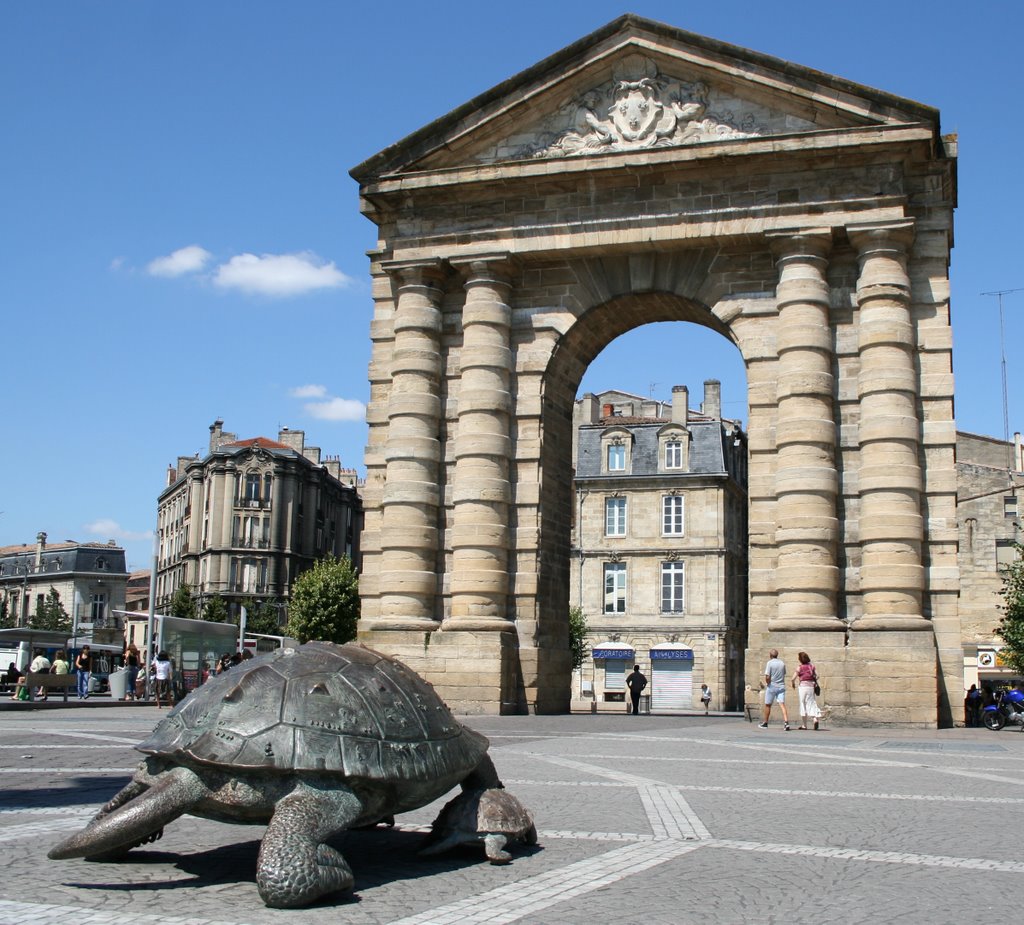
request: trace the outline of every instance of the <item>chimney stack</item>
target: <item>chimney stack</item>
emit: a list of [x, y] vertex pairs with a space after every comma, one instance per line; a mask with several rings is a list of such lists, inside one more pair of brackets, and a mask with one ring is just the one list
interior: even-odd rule
[[672, 422], [686, 426], [688, 422], [688, 415], [689, 411], [688, 400], [688, 387], [684, 385], [678, 385], [672, 387]]
[[286, 426], [280, 429], [278, 435], [278, 442], [290, 448], [300, 455], [305, 455], [304, 434], [304, 430], [292, 430]]
[[713, 379], [709, 379], [704, 381], [704, 401], [702, 407], [703, 414], [713, 419], [721, 420], [721, 384], [719, 380]]
[[578, 402], [579, 412], [579, 419], [577, 423], [586, 424], [597, 423], [597, 413], [598, 407], [596, 397], [593, 393], [585, 393]]
[[45, 532], [39, 532], [36, 537], [37, 541], [35, 556], [35, 566], [37, 571], [41, 569], [42, 557], [46, 545], [47, 535]]
[[223, 430], [223, 419], [217, 419], [210, 427], [209, 452], [214, 452], [219, 446], [221, 442]]
[[614, 416], [614, 408], [611, 403], [607, 403], [602, 405], [602, 418], [606, 418]]

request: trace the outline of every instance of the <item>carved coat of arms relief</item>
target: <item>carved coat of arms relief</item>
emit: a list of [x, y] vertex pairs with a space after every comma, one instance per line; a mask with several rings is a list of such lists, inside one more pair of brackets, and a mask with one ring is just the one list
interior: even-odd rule
[[557, 123], [542, 134], [537, 142], [520, 149], [518, 157], [555, 157], [596, 154], [689, 144], [725, 138], [743, 138], [766, 134], [769, 129], [750, 111], [737, 120], [731, 110], [711, 111], [710, 106], [711, 87], [703, 81], [689, 82], [671, 79], [659, 73], [654, 62], [640, 55], [630, 55], [615, 68], [611, 84], [588, 91], [559, 116], [563, 126], [559, 132]]

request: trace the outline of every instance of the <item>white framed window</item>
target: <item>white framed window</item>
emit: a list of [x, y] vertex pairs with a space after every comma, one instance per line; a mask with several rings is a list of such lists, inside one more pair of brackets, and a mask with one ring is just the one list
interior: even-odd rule
[[685, 611], [685, 563], [676, 561], [662, 562], [661, 571], [661, 613], [681, 614]]
[[1004, 517], [1009, 518], [1016, 518], [1019, 510], [1018, 506], [1017, 497], [1014, 495], [1004, 496]]
[[605, 563], [604, 568], [604, 613], [624, 613], [626, 609], [626, 563]]
[[608, 471], [624, 471], [626, 468], [626, 449], [624, 443], [613, 443], [608, 445], [607, 452], [607, 467]]
[[666, 536], [684, 535], [684, 499], [682, 495], [663, 496], [663, 525], [662, 534]]
[[102, 622], [106, 613], [106, 602], [107, 598], [105, 593], [94, 593], [91, 595], [90, 608], [90, 615], [93, 622]]
[[621, 537], [626, 535], [626, 526], [627, 504], [625, 497], [612, 497], [605, 500], [605, 535]]
[[664, 447], [664, 467], [667, 469], [679, 469], [683, 467], [683, 446], [682, 441], [673, 439], [665, 442]]

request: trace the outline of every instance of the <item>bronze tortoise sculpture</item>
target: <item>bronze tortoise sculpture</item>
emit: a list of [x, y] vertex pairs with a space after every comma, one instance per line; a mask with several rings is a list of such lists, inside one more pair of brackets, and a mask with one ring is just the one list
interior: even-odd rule
[[148, 754], [130, 783], [106, 804], [84, 829], [61, 842], [48, 853], [51, 860], [78, 857], [109, 860], [160, 836], [163, 826], [184, 813], [215, 820], [267, 825], [259, 853], [256, 880], [260, 896], [268, 906], [289, 908], [306, 905], [325, 895], [353, 887], [353, 873], [342, 855], [325, 842], [346, 829], [367, 826], [425, 805], [461, 784], [464, 798], [476, 805], [481, 791], [502, 786], [487, 751], [489, 740], [458, 722], [430, 685], [406, 666], [361, 645], [314, 642], [260, 656], [209, 680], [167, 715], [136, 749]]

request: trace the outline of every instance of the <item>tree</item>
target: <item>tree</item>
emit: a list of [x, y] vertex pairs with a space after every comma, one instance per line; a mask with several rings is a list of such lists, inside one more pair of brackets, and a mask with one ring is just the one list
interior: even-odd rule
[[286, 633], [302, 642], [317, 640], [344, 643], [356, 638], [356, 626], [360, 611], [358, 592], [358, 577], [349, 557], [326, 556], [299, 576], [293, 585]]
[[1003, 582], [1002, 596], [1003, 600], [1001, 607], [1003, 614], [1001, 621], [994, 631], [1003, 639], [1005, 645], [999, 654], [1001, 661], [1019, 673], [1024, 674], [1024, 545], [1017, 543], [1015, 547], [1017, 554], [1016, 560], [1004, 570], [1002, 578]]
[[189, 619], [196, 619], [196, 606], [191, 593], [191, 587], [187, 584], [183, 584], [176, 589], [172, 595], [169, 606], [170, 615], [174, 617]]
[[13, 628], [15, 623], [13, 615], [9, 609], [7, 597], [0, 600], [0, 628]]
[[37, 603], [36, 609], [29, 622], [30, 627], [34, 629], [70, 632], [72, 628], [72, 620], [61, 602], [60, 595], [52, 585], [45, 598]]
[[587, 652], [586, 636], [589, 629], [585, 615], [579, 606], [574, 606], [569, 609], [569, 641], [573, 670], [581, 667]]
[[202, 619], [210, 622], [227, 623], [232, 622], [231, 620], [226, 602], [221, 595], [215, 594], [205, 602], [202, 611]]
[[281, 635], [281, 629], [279, 620], [277, 603], [272, 601], [264, 602], [248, 598], [242, 602], [246, 609], [246, 629], [247, 633], [271, 635]]

